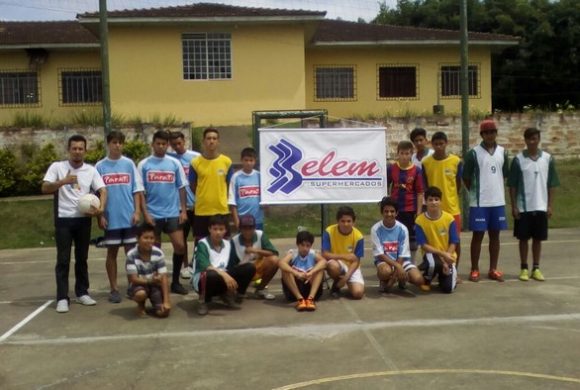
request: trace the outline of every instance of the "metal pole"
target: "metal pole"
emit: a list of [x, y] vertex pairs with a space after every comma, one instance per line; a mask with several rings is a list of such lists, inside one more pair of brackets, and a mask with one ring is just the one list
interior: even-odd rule
[[[466, 155], [469, 149], [469, 88], [468, 65], [468, 30], [467, 7], [467, 0], [461, 0], [461, 16], [460, 20], [461, 40], [461, 70], [460, 77], [461, 99], [461, 112], [462, 144], [462, 156]], [[462, 199], [463, 219], [464, 221], [468, 220], [469, 204], [467, 191], [462, 190]]]
[[110, 95], [109, 72], [108, 40], [107, 5], [106, 0], [99, 0], [100, 30], [101, 65], [102, 79], [102, 95], [103, 117], [105, 144], [106, 146], [106, 137], [111, 131], [112, 124], [111, 123], [111, 106]]

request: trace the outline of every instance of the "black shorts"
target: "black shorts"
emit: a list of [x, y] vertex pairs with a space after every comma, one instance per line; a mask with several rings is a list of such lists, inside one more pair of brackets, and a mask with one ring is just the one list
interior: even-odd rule
[[[307, 283], [300, 279], [295, 278], [296, 284], [299, 290], [301, 295], [306, 298], [311, 295], [311, 284]], [[289, 288], [285, 284], [283, 280], [282, 283], [283, 293], [288, 301], [292, 302], [296, 301], [296, 297], [292, 293]], [[322, 283], [321, 283], [315, 295], [314, 293], [314, 300], [318, 300], [321, 297], [323, 289], [322, 288]]]
[[160, 286], [156, 285], [149, 285], [145, 286], [141, 285], [136, 285], [130, 287], [128, 292], [129, 296], [133, 299], [136, 292], [141, 290], [145, 291], [153, 307], [157, 309], [161, 308], [163, 304], [163, 293]]
[[410, 250], [417, 250], [416, 236], [415, 231], [415, 223], [416, 213], [412, 212], [404, 211], [398, 211], [396, 219], [408, 228], [409, 236]]
[[105, 230], [104, 238], [103, 243], [106, 247], [114, 247], [124, 245], [132, 245], [136, 244], [137, 240], [137, 226], [133, 226], [128, 228], [109, 230]]
[[[193, 231], [196, 239], [199, 240], [209, 235], [209, 221], [212, 216], [205, 216], [195, 215], [193, 227]], [[229, 227], [230, 215], [228, 214], [217, 214], [226, 218], [227, 223], [226, 224], [226, 233], [225, 237], [228, 238], [230, 237], [230, 225]]]
[[176, 231], [181, 229], [179, 222], [179, 217], [174, 217], [170, 218], [165, 218], [155, 219], [155, 235], [160, 236], [162, 232], [168, 234], [170, 234]]
[[520, 218], [514, 220], [514, 236], [519, 240], [529, 240], [530, 238], [541, 241], [547, 240], [548, 236], [548, 222], [547, 213], [542, 211], [535, 211], [533, 212], [528, 212], [520, 213]]

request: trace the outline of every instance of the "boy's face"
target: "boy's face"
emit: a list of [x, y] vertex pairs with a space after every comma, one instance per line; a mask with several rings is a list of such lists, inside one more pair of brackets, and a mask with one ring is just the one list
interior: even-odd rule
[[407, 149], [407, 150], [402, 149], [398, 151], [398, 162], [401, 164], [406, 165], [410, 163], [411, 161], [412, 154], [412, 150], [411, 149]]
[[301, 242], [297, 245], [300, 256], [305, 257], [309, 252], [312, 247], [312, 245], [311, 243], [307, 241], [302, 241], [304, 242]]
[[441, 198], [437, 197], [429, 196], [426, 200], [427, 211], [431, 213], [438, 212], [440, 209]]
[[343, 215], [337, 222], [340, 233], [344, 235], [348, 235], [353, 231], [354, 221], [351, 215]]
[[143, 233], [138, 238], [138, 243], [139, 249], [143, 251], [150, 252], [152, 249], [154, 245], [155, 241], [155, 235], [153, 231], [147, 231]]
[[111, 157], [115, 157], [116, 158], [121, 156], [123, 149], [123, 144], [121, 141], [117, 139], [113, 139], [108, 144], [109, 153]]
[[221, 241], [225, 235], [226, 233], [226, 226], [221, 224], [214, 224], [209, 227], [209, 231], [210, 239], [215, 242]]
[[525, 138], [525, 142], [527, 149], [529, 149], [534, 150], [538, 148], [540, 141], [540, 135], [538, 134], [536, 134], [528, 138]]
[[382, 210], [383, 224], [388, 227], [394, 226], [397, 214], [397, 213], [396, 209], [392, 206], [391, 205], [387, 205], [382, 208]]
[[176, 139], [171, 139], [170, 142], [171, 147], [177, 154], [181, 154], [185, 153], [185, 140], [182, 138], [174, 138]]
[[166, 153], [168, 147], [168, 143], [165, 139], [157, 138], [153, 140], [152, 146], [153, 150], [153, 154], [157, 157], [164, 157]]
[[488, 130], [485, 130], [481, 132], [481, 136], [485, 144], [494, 144], [496, 141], [497, 134], [497, 130], [493, 130], [492, 129]]
[[434, 153], [440, 155], [445, 154], [446, 150], [447, 143], [446, 141], [441, 139], [437, 139], [437, 140], [432, 141], [432, 147], [434, 151]]
[[204, 149], [209, 152], [213, 152], [216, 151], [219, 145], [219, 135], [216, 133], [211, 131], [207, 133], [206, 134], [203, 140]]
[[425, 149], [426, 145], [426, 139], [424, 136], [420, 135], [418, 136], [416, 136], [412, 142], [417, 150], [418, 151], [422, 151]]
[[242, 238], [246, 241], [248, 241], [252, 240], [255, 232], [255, 226], [243, 226], [239, 228], [241, 229], [240, 230]]
[[253, 157], [246, 156], [242, 158], [241, 162], [243, 171], [250, 173], [254, 168], [256, 163], [256, 159]]

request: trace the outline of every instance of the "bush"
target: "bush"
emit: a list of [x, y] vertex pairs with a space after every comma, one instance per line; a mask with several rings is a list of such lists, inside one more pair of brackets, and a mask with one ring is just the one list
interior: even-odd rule
[[11, 195], [14, 187], [16, 183], [16, 179], [17, 165], [16, 158], [13, 152], [7, 148], [3, 148], [5, 149], [0, 150], [0, 196], [7, 196]]
[[131, 141], [126, 141], [124, 145], [123, 154], [130, 158], [137, 164], [141, 160], [151, 154], [151, 150], [150, 146], [142, 141], [138, 140]]
[[52, 162], [59, 160], [54, 145], [48, 144], [40, 149], [36, 146], [26, 146], [26, 152], [32, 154], [27, 156], [23, 155], [23, 159], [28, 161], [20, 166], [15, 175], [17, 179], [15, 195], [29, 195], [40, 194], [40, 189], [44, 175]]
[[97, 142], [94, 148], [88, 150], [85, 156], [85, 162], [86, 162], [93, 165], [97, 162], [102, 159], [106, 156], [106, 153], [103, 141], [97, 141]]

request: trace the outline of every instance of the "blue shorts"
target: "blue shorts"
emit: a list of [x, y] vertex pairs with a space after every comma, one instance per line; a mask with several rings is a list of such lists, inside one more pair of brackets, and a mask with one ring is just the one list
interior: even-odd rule
[[137, 241], [137, 226], [133, 226], [129, 228], [109, 230], [105, 230], [104, 240], [103, 242], [105, 246], [110, 247], [135, 244]]
[[477, 232], [483, 232], [489, 230], [494, 230], [498, 231], [507, 229], [507, 222], [505, 212], [505, 206], [496, 206], [494, 207], [470, 207], [469, 218], [469, 230]]

